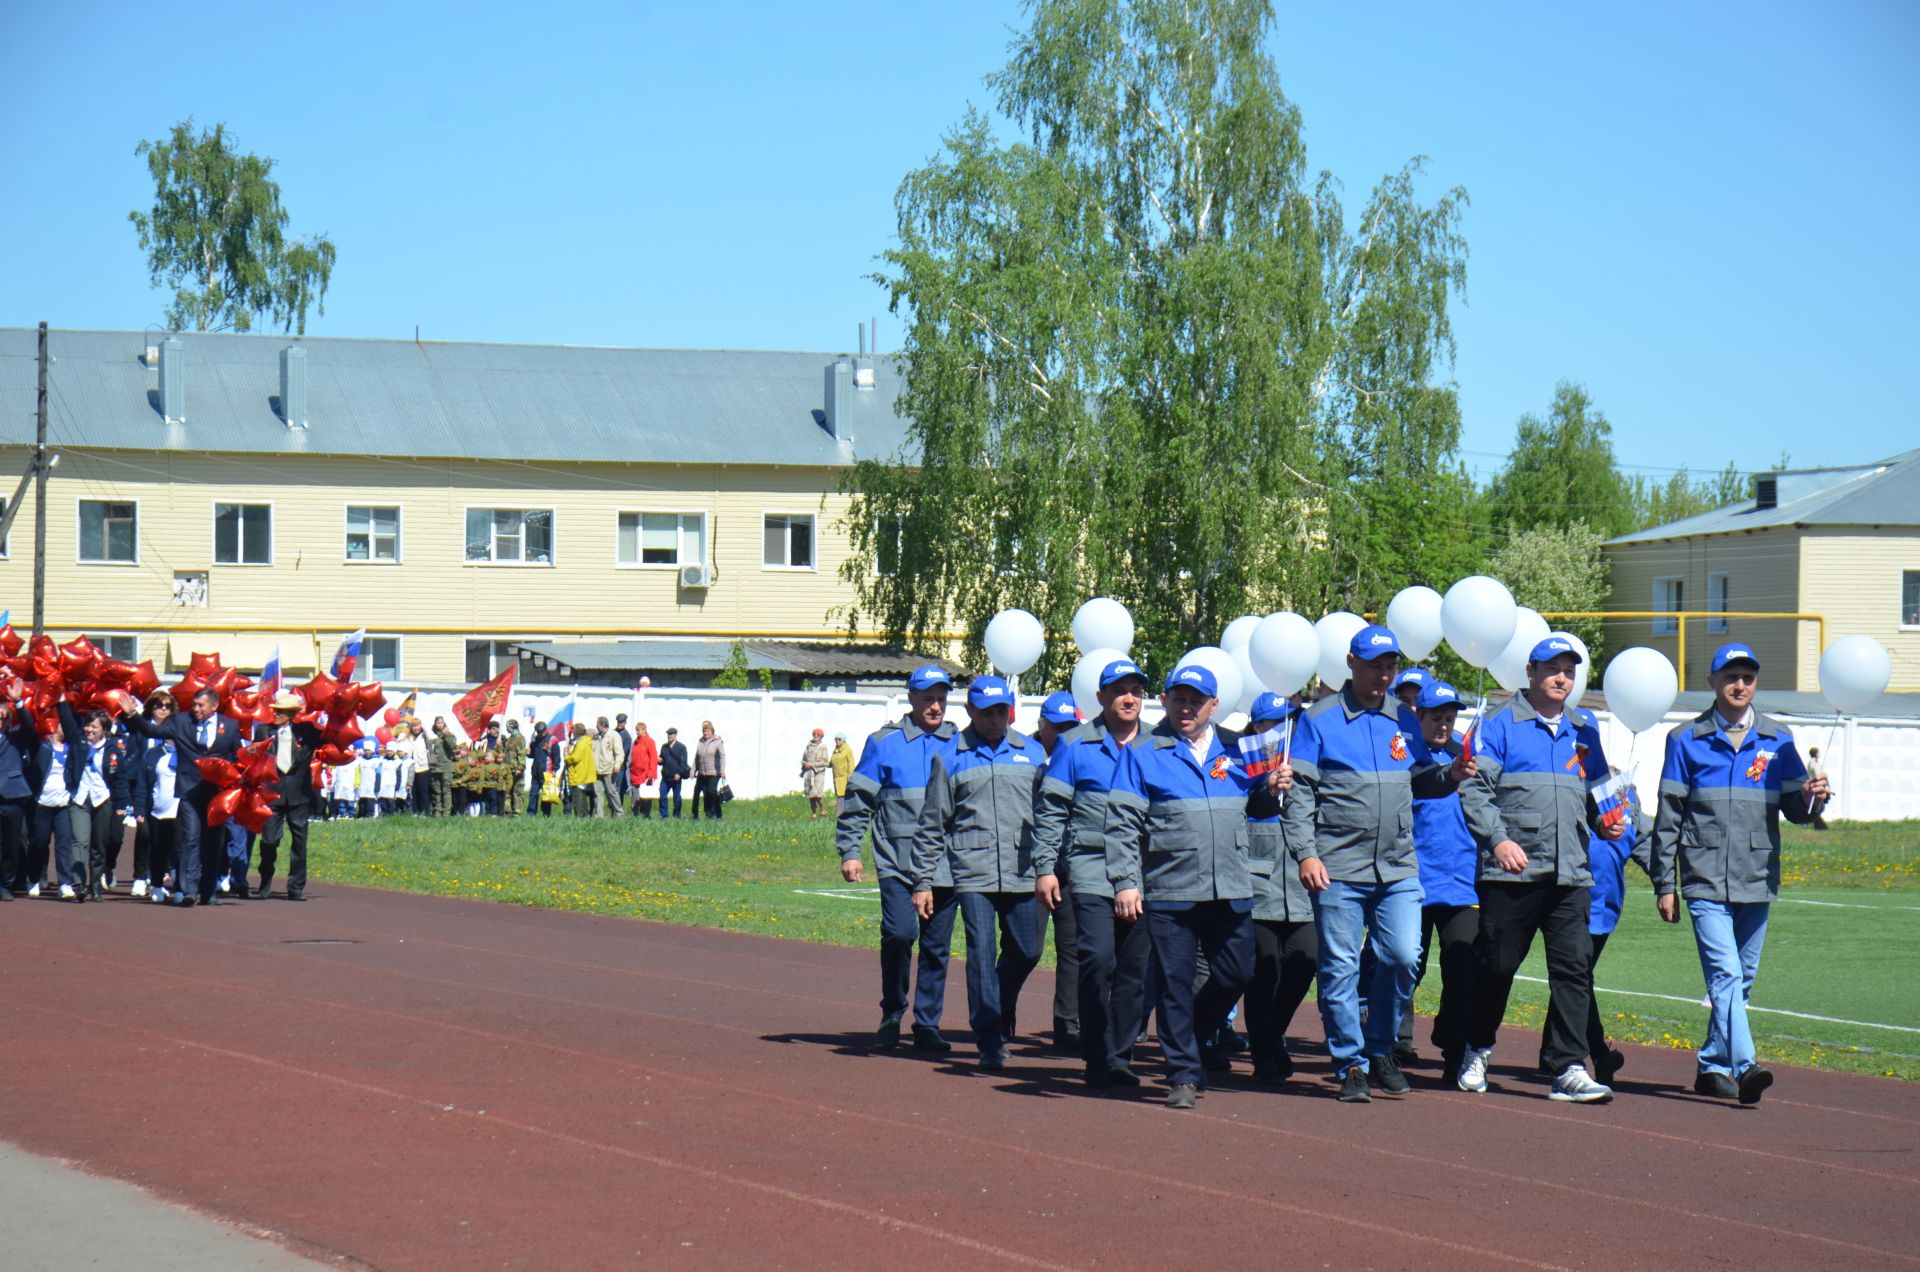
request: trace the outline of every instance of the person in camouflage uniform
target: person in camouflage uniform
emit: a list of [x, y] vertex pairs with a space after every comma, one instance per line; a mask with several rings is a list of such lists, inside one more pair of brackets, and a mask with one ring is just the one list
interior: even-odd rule
[[442, 716], [433, 720], [432, 733], [428, 746], [428, 760], [430, 816], [447, 816], [451, 811], [451, 789], [459, 743]]
[[503, 742], [502, 755], [506, 781], [505, 811], [512, 816], [525, 812], [527, 793], [523, 780], [528, 752], [527, 737], [521, 732], [518, 719], [508, 718], [506, 725], [506, 735]]

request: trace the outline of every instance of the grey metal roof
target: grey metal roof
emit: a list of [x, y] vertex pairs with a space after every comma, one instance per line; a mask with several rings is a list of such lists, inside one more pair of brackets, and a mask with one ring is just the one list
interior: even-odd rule
[[[49, 336], [51, 437], [57, 444], [83, 448], [280, 455], [315, 454], [632, 463], [721, 463], [832, 468], [901, 454], [907, 426], [893, 411], [901, 382], [890, 357], [878, 359], [875, 388], [854, 392], [848, 438], [836, 438], [821, 424], [828, 353], [515, 345], [305, 337], [310, 427], [289, 430], [271, 405], [279, 393], [279, 351], [294, 340], [281, 335], [184, 333], [185, 425], [166, 425], [157, 407], [157, 373], [142, 361], [150, 336], [137, 331], [54, 331]], [[33, 437], [36, 331], [0, 327], [0, 444]]]
[[1875, 463], [1845, 468], [1782, 470], [1775, 475], [1779, 497], [1776, 507], [1761, 509], [1753, 499], [1609, 540], [1609, 546], [1781, 527], [1824, 525], [1873, 526], [1920, 526], [1920, 448]]

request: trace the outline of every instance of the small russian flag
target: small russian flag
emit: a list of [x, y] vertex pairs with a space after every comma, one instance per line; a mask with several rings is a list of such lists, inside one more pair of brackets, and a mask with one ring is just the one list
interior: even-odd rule
[[1628, 783], [1624, 772], [1610, 772], [1606, 776], [1589, 781], [1590, 792], [1595, 802], [1601, 826], [1610, 826], [1625, 820], [1630, 812], [1627, 795]]
[[1282, 751], [1287, 739], [1281, 727], [1275, 727], [1257, 735], [1244, 736], [1239, 739], [1238, 746], [1248, 777], [1260, 777], [1281, 767], [1283, 762]]
[[577, 691], [570, 693], [568, 697], [548, 722], [550, 734], [558, 734], [563, 737], [570, 731], [576, 713]]
[[275, 651], [263, 670], [258, 691], [260, 699], [267, 702], [278, 696], [282, 687], [283, 677], [280, 646], [276, 645]]
[[366, 636], [366, 629], [362, 627], [344, 638], [338, 648], [334, 657], [330, 674], [334, 679], [341, 680], [351, 679]]

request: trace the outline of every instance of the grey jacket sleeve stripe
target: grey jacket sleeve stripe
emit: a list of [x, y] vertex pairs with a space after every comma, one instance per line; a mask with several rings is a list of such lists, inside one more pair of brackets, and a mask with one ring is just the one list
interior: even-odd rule
[[1142, 888], [1141, 848], [1148, 802], [1130, 791], [1112, 791], [1107, 799], [1106, 855], [1108, 878], [1115, 891], [1138, 890]]
[[942, 758], [936, 755], [931, 764], [917, 831], [913, 841], [909, 874], [914, 892], [925, 891], [931, 888], [939, 855], [946, 851], [948, 822], [953, 808], [952, 784]]
[[856, 860], [861, 854], [862, 844], [878, 803], [881, 788], [872, 779], [856, 771], [849, 778], [847, 791], [841, 811], [836, 823], [836, 846], [842, 860]]

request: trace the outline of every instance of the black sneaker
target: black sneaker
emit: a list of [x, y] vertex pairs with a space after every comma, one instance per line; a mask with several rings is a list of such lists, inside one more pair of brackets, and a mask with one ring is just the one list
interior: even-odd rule
[[1773, 1084], [1774, 1077], [1770, 1070], [1761, 1065], [1755, 1064], [1746, 1069], [1739, 1079], [1737, 1087], [1738, 1102], [1743, 1105], [1753, 1105], [1759, 1103], [1765, 1090]]
[[1190, 1110], [1195, 1107], [1196, 1087], [1190, 1084], [1177, 1084], [1171, 1087], [1166, 1098], [1166, 1105], [1169, 1109], [1182, 1110]]
[[898, 1046], [901, 1034], [901, 1015], [896, 1014], [884, 1017], [875, 1033], [873, 1045], [878, 1049], [891, 1050]]
[[918, 1026], [913, 1027], [913, 1045], [916, 1050], [933, 1053], [945, 1053], [952, 1051], [952, 1045], [942, 1036], [937, 1028]]
[[1367, 1073], [1357, 1064], [1348, 1068], [1342, 1078], [1338, 1099], [1342, 1102], [1357, 1103], [1371, 1102], [1372, 1098], [1368, 1088], [1369, 1080]]
[[988, 1071], [1000, 1071], [1006, 1068], [1010, 1054], [1005, 1046], [994, 1046], [981, 1051], [978, 1061], [979, 1068]]
[[1248, 1040], [1229, 1025], [1220, 1030], [1214, 1041], [1214, 1047], [1225, 1055], [1231, 1056], [1246, 1052], [1249, 1048]]
[[1401, 1070], [1393, 1054], [1368, 1058], [1369, 1071], [1366, 1076], [1369, 1085], [1378, 1088], [1385, 1094], [1397, 1096], [1407, 1094], [1411, 1086]]
[[1416, 1048], [1409, 1042], [1397, 1041], [1392, 1049], [1392, 1058], [1399, 1066], [1418, 1064], [1420, 1060], [1420, 1055]]
[[1739, 1097], [1740, 1091], [1730, 1076], [1722, 1073], [1702, 1071], [1697, 1074], [1693, 1087], [1694, 1093], [1715, 1098], [1732, 1100]]
[[1265, 1058], [1255, 1063], [1251, 1076], [1255, 1082], [1264, 1085], [1281, 1085], [1286, 1079], [1286, 1075], [1277, 1062], [1270, 1058]]
[[1200, 1048], [1200, 1056], [1202, 1069], [1209, 1072], [1227, 1072], [1232, 1070], [1232, 1061], [1222, 1048], [1215, 1046], [1207, 1045]]
[[1611, 1085], [1615, 1076], [1624, 1066], [1626, 1057], [1618, 1048], [1608, 1047], [1605, 1051], [1592, 1057], [1595, 1079], [1604, 1085]]
[[1081, 1035], [1076, 1027], [1056, 1019], [1053, 1026], [1052, 1045], [1055, 1050], [1072, 1054], [1078, 1054], [1082, 1047]]
[[1142, 1084], [1142, 1080], [1130, 1067], [1116, 1066], [1106, 1070], [1107, 1082], [1111, 1087], [1126, 1088], [1139, 1088]]

